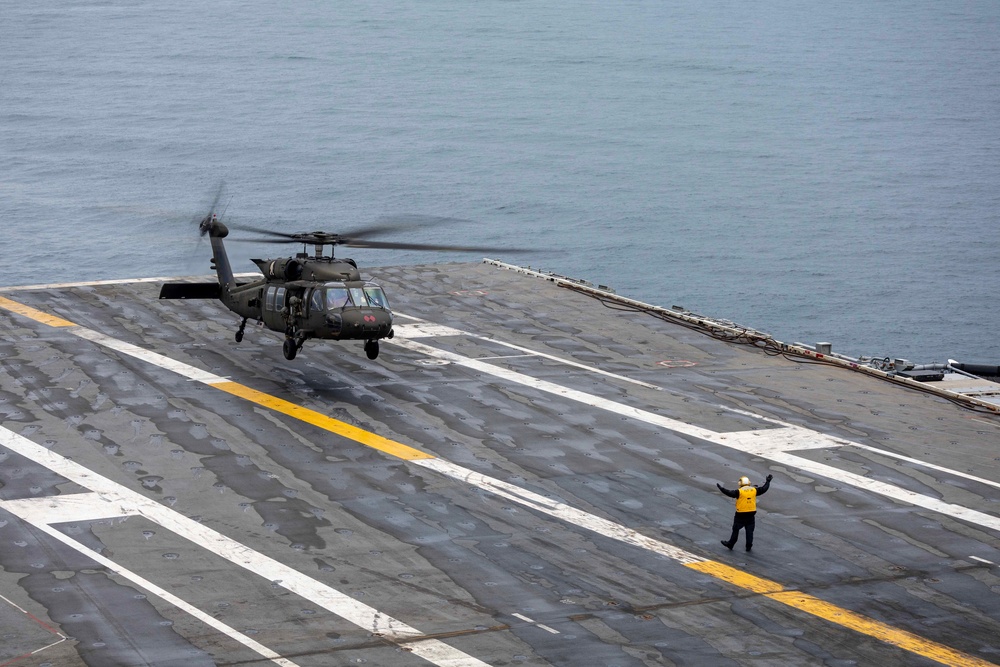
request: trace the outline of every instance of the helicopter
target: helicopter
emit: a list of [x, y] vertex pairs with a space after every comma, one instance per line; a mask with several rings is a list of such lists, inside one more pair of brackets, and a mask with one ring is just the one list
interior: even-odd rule
[[[223, 240], [229, 236], [229, 227], [215, 215], [218, 194], [208, 214], [198, 221], [200, 236], [209, 238], [212, 250], [211, 268], [216, 272], [219, 281], [207, 283], [168, 282], [161, 286], [159, 299], [217, 299], [242, 319], [235, 335], [236, 343], [242, 342], [247, 322], [252, 320], [267, 328], [284, 334], [283, 355], [289, 361], [293, 360], [306, 341], [312, 339], [343, 340], [362, 340], [365, 355], [372, 360], [378, 357], [380, 340], [394, 338], [393, 317], [385, 291], [375, 282], [363, 279], [355, 259], [334, 257], [335, 246], [359, 248], [489, 252], [496, 249], [465, 246], [439, 245], [370, 240], [366, 237], [398, 229], [399, 225], [376, 223], [347, 235], [321, 231], [289, 233], [232, 224], [233, 229], [257, 233], [259, 238], [230, 240], [283, 244], [301, 244], [304, 249], [293, 256], [274, 259], [251, 259], [263, 275], [263, 279], [240, 283], [235, 279]], [[329, 255], [324, 254], [327, 246], [331, 248]]]

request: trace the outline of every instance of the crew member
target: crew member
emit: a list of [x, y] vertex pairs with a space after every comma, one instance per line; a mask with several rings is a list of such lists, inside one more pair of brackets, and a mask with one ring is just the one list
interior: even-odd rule
[[743, 476], [738, 480], [739, 488], [735, 490], [729, 490], [717, 483], [717, 487], [723, 494], [736, 499], [736, 510], [731, 535], [728, 541], [722, 539], [721, 543], [731, 551], [738, 540], [740, 528], [746, 528], [745, 541], [747, 553], [752, 550], [755, 525], [756, 503], [757, 496], [762, 495], [768, 491], [772, 475], [768, 474], [764, 485], [758, 487], [752, 484], [747, 476]]

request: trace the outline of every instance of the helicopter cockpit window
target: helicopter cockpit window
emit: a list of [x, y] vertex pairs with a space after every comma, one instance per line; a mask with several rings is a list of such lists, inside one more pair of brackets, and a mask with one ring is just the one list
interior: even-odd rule
[[321, 289], [313, 289], [310, 300], [310, 310], [314, 312], [323, 310], [325, 303], [324, 294]]
[[326, 306], [327, 310], [339, 309], [349, 304], [348, 290], [344, 287], [326, 287]]
[[359, 306], [367, 306], [368, 304], [365, 294], [364, 290], [362, 288], [352, 287], [348, 288], [354, 305]]
[[272, 287], [267, 289], [266, 296], [266, 310], [270, 311], [274, 311], [275, 295], [276, 288]]
[[388, 309], [388, 302], [384, 291], [379, 287], [375, 285], [367, 285], [363, 288], [369, 304], [373, 307]]

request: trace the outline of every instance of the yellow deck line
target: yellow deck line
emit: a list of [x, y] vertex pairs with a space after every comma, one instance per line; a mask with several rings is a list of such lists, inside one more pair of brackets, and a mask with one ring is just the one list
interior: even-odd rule
[[430, 454], [367, 431], [312, 410], [256, 390], [238, 383], [226, 381], [213, 383], [209, 385], [225, 392], [339, 435], [390, 455], [405, 460], [428, 459], [437, 458]]
[[995, 664], [916, 635], [824, 601], [799, 591], [785, 589], [781, 584], [748, 573], [717, 561], [704, 561], [693, 563], [686, 563], [685, 566], [707, 574], [814, 616], [941, 663], [958, 667], [987, 667]]
[[[750, 574], [717, 561], [705, 560], [683, 565], [737, 587], [763, 596], [813, 616], [946, 665], [957, 667], [989, 667], [995, 664], [832, 604], [795, 590], [788, 590], [779, 583]], [[324, 415], [318, 412], [231, 381], [220, 381], [206, 384], [253, 403], [305, 422], [403, 460], [431, 459], [435, 456]], [[73, 323], [0, 296], [0, 307], [54, 327], [78, 326]]]
[[995, 663], [973, 656], [870, 618], [797, 591], [784, 591], [767, 594], [769, 598], [833, 623], [946, 665], [952, 665], [958, 667], [995, 667]]
[[0, 297], [0, 307], [4, 308], [10, 311], [27, 317], [47, 325], [55, 327], [66, 327], [77, 326], [76, 324], [67, 320], [51, 315], [4, 297]]

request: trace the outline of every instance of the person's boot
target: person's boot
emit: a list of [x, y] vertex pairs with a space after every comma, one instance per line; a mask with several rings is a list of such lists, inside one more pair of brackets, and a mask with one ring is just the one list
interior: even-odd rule
[[747, 552], [751, 552], [752, 550], [752, 544], [747, 544], [746, 546], [746, 550]]
[[721, 544], [731, 551], [732, 550], [734, 545], [724, 540], [721, 540]]

